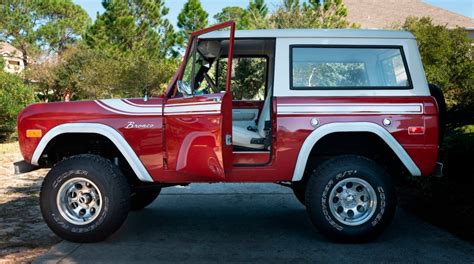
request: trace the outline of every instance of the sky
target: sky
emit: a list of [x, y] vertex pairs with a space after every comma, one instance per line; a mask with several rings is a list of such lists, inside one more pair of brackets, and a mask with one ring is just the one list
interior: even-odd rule
[[[423, 0], [423, 2], [431, 4], [468, 17], [474, 18], [474, 0]], [[234, 6], [247, 7], [249, 0], [200, 0], [204, 8], [209, 14], [209, 19], [212, 24], [213, 21], [213, 16], [226, 6]], [[101, 0], [72, 0], [77, 4], [81, 5], [93, 19], [95, 19], [97, 12], [104, 12], [101, 4]], [[170, 10], [168, 18], [176, 27], [177, 21], [177, 17], [184, 4], [188, 0], [165, 0], [165, 4]], [[270, 9], [274, 9], [282, 0], [266, 0], [267, 5]]]

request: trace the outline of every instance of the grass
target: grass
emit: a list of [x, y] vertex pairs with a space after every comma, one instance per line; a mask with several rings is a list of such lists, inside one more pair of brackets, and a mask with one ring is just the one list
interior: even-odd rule
[[0, 146], [0, 154], [4, 155], [7, 154], [11, 154], [17, 152], [19, 147], [18, 144], [18, 142], [12, 142], [10, 143], [1, 143]]

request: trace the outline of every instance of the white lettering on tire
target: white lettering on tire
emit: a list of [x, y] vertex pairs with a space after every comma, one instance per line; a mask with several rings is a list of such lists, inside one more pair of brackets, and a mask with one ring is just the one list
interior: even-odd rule
[[385, 211], [386, 203], [386, 199], [384, 189], [380, 186], [378, 186], [377, 189], [379, 193], [381, 202], [380, 203], [380, 210], [379, 212], [372, 222], [371, 221], [372, 226], [376, 226], [381, 219]]
[[327, 208], [327, 195], [329, 191], [334, 183], [331, 179], [325, 187], [322, 197], [321, 202], [323, 213], [325, 217], [325, 218], [329, 223], [330, 224], [339, 231], [343, 231], [343, 227], [339, 225], [333, 220], [332, 219], [329, 212]]

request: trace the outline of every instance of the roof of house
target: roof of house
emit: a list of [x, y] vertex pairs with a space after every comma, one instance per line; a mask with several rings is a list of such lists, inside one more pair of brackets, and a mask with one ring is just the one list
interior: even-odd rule
[[[271, 29], [269, 30], [238, 30], [234, 33], [236, 38], [303, 38], [307, 37], [312, 38], [316, 37], [327, 38], [382, 38], [409, 39], [413, 39], [414, 37], [410, 32], [394, 30], [372, 30], [364, 29], [366, 30], [358, 29]], [[220, 39], [229, 38], [229, 31], [214, 31], [203, 35], [199, 38], [213, 38]]]
[[0, 42], [0, 54], [8, 56], [14, 56], [19, 57], [17, 56], [22, 56], [22, 52], [10, 44], [6, 42]]
[[474, 19], [425, 3], [420, 0], [343, 0], [348, 9], [348, 21], [359, 24], [363, 28], [386, 28], [397, 25], [402, 24], [408, 16], [420, 17], [427, 16], [431, 17], [435, 24], [446, 25], [451, 28], [458, 26], [468, 28], [474, 28]]

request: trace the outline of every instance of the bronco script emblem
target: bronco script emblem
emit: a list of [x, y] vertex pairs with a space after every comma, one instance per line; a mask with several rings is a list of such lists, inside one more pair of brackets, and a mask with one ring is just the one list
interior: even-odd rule
[[125, 127], [125, 129], [140, 128], [150, 128], [154, 127], [154, 124], [138, 124], [132, 121], [129, 121]]

